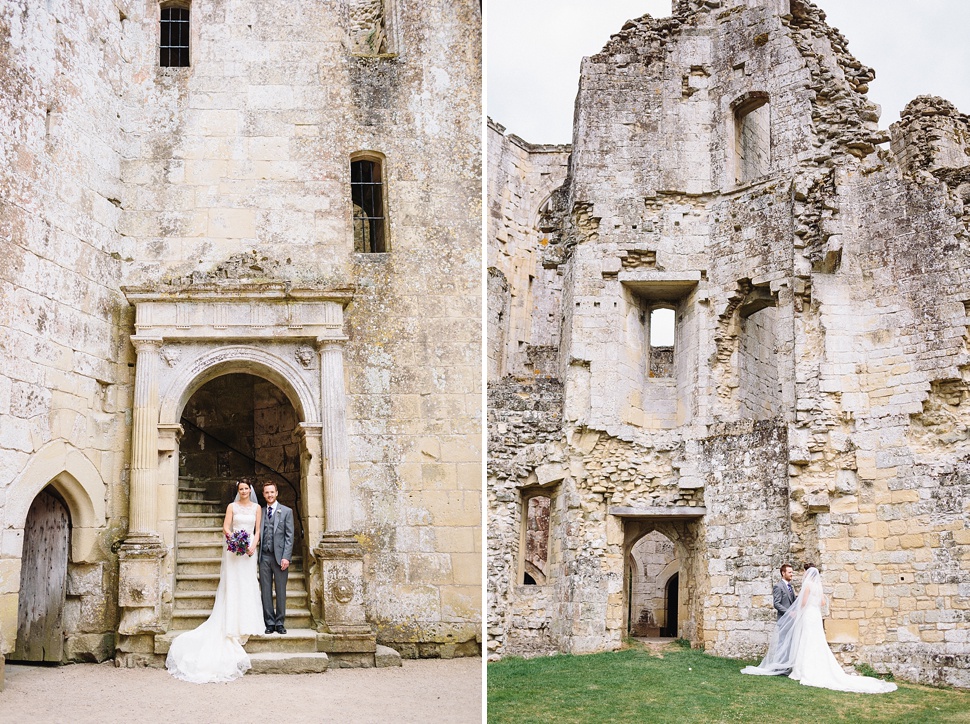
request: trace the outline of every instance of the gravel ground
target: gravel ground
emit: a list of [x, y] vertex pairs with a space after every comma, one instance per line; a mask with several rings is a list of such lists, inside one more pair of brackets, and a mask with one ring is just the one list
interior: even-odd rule
[[237, 724], [366, 723], [432, 722], [436, 724], [472, 724], [482, 722], [482, 661], [479, 657], [448, 660], [405, 660], [403, 667], [372, 669], [334, 669], [322, 674], [298, 675], [249, 675], [230, 683], [196, 685], [175, 680], [163, 669], [116, 669], [112, 663], [41, 667], [6, 664], [6, 689], [0, 693], [0, 722], [7, 724], [74, 724], [123, 722], [127, 724]]

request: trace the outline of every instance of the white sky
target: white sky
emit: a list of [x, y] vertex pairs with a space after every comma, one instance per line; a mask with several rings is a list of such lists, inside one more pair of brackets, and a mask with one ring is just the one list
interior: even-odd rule
[[[648, 13], [656, 17], [670, 16], [671, 0], [486, 0], [487, 115], [530, 143], [570, 143], [573, 110], [581, 58], [598, 52], [626, 20]], [[828, 14], [828, 23], [838, 28], [849, 41], [849, 50], [863, 63], [875, 69], [877, 77], [870, 87], [869, 99], [882, 106], [881, 128], [895, 122], [904, 106], [918, 94], [940, 95], [954, 103], [964, 113], [970, 113], [970, 0], [814, 0]]]

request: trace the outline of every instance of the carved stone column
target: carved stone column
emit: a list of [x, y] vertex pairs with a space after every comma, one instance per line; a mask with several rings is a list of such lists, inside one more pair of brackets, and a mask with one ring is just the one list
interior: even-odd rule
[[137, 353], [132, 428], [132, 457], [129, 499], [129, 539], [159, 539], [157, 528], [157, 498], [159, 401], [158, 384], [159, 351], [162, 339], [136, 336], [131, 337]]
[[154, 634], [165, 632], [160, 618], [162, 597], [162, 566], [166, 551], [157, 530], [157, 484], [159, 457], [158, 433], [159, 411], [158, 377], [160, 338], [131, 337], [137, 353], [133, 409], [131, 474], [129, 490], [129, 533], [119, 552], [119, 581], [118, 604], [123, 609], [119, 625], [118, 658], [121, 663], [130, 666], [148, 664], [154, 657]]
[[318, 649], [330, 653], [349, 652], [372, 652], [377, 648], [372, 626], [367, 621], [363, 599], [364, 579], [363, 550], [352, 532], [351, 491], [349, 469], [349, 445], [346, 420], [347, 407], [343, 363], [343, 339], [327, 339], [319, 343], [321, 378], [323, 503], [325, 514], [325, 530], [313, 552], [316, 561], [311, 576], [311, 597], [318, 622]]
[[321, 383], [322, 443], [325, 522], [327, 532], [350, 531], [352, 524], [348, 442], [346, 420], [346, 399], [343, 360], [343, 339], [330, 339], [319, 342]]

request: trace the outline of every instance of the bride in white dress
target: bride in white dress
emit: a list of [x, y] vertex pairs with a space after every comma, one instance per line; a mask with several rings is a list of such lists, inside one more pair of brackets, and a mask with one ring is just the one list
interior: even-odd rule
[[249, 636], [261, 633], [263, 629], [262, 605], [257, 575], [257, 564], [261, 511], [255, 497], [255, 491], [248, 482], [239, 482], [235, 500], [227, 508], [223, 529], [227, 539], [234, 531], [245, 530], [250, 534], [250, 543], [246, 554], [238, 555], [224, 547], [219, 582], [212, 611], [208, 619], [197, 628], [180, 635], [172, 641], [165, 666], [174, 677], [193, 683], [226, 682], [238, 678], [251, 668], [251, 662], [243, 646]]
[[896, 690], [897, 685], [879, 679], [846, 673], [835, 658], [827, 643], [822, 623], [823, 609], [827, 614], [828, 606], [819, 572], [816, 568], [811, 567], [805, 572], [800, 593], [792, 606], [777, 622], [766, 656], [757, 667], [749, 666], [741, 670], [744, 674], [765, 675], [787, 675], [804, 685], [857, 693], [886, 693]]

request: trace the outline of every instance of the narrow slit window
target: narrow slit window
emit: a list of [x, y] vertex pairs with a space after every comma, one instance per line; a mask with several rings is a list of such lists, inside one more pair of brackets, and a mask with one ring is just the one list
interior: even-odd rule
[[368, 253], [382, 253], [387, 251], [386, 232], [381, 162], [376, 160], [366, 159], [351, 161], [351, 192], [353, 207], [354, 246], [355, 252]]
[[676, 314], [673, 309], [665, 308], [656, 308], [651, 311], [650, 317], [649, 356], [649, 378], [670, 378], [674, 376], [674, 349]]
[[536, 495], [525, 500], [524, 511], [525, 515], [524, 526], [524, 555], [522, 577], [522, 584], [527, 585], [546, 585], [548, 577], [548, 557], [551, 498], [544, 495]]
[[190, 13], [189, 8], [175, 6], [161, 8], [160, 33], [160, 67], [189, 67], [189, 53]]

